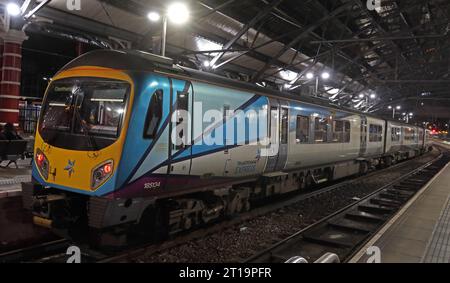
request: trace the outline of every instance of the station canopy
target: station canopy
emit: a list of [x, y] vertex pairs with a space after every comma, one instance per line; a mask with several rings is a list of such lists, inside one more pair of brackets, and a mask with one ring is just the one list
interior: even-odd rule
[[[419, 115], [433, 112], [450, 119], [448, 108], [450, 104], [450, 77], [449, 30], [450, 0], [385, 0], [377, 1], [355, 0], [206, 0], [194, 1], [182, 1], [189, 7], [189, 20], [182, 25], [168, 21], [167, 36], [167, 56], [186, 66], [257, 84], [263, 87], [275, 88], [295, 94], [310, 95], [329, 100], [335, 104], [368, 112], [390, 115], [392, 107], [401, 106], [404, 111], [413, 111]], [[28, 1], [26, 23], [27, 34], [40, 33], [81, 42], [103, 48], [135, 48], [159, 54], [161, 47], [162, 21], [150, 21], [148, 15], [152, 11], [164, 16], [170, 1], [158, 0], [79, 0], [79, 11], [75, 1], [59, 0], [45, 1]]]

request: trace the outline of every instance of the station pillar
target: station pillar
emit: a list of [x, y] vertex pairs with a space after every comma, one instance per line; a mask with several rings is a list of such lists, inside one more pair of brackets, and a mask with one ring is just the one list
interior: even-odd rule
[[0, 33], [0, 65], [1, 69], [0, 76], [1, 80], [0, 83], [0, 124], [11, 123], [15, 124], [17, 127], [19, 120], [19, 105], [21, 82], [22, 58], [22, 42], [28, 38], [24, 32], [17, 30], [11, 29], [6, 32]]

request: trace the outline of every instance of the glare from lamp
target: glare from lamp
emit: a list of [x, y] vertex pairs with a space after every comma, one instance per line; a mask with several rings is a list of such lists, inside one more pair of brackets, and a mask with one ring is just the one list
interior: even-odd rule
[[9, 15], [13, 16], [17, 16], [21, 14], [21, 9], [19, 5], [15, 3], [12, 2], [7, 4], [7, 11]]
[[189, 19], [190, 17], [190, 13], [188, 8], [185, 4], [180, 2], [178, 2], [171, 4], [168, 8], [168, 14], [167, 14], [170, 21], [176, 24], [182, 24], [186, 23]]
[[152, 12], [149, 12], [147, 16], [150, 21], [155, 22], [159, 21], [161, 17], [160, 14], [154, 11], [150, 11]]
[[326, 80], [330, 78], [330, 74], [327, 72], [323, 72], [321, 76], [323, 80], [324, 79]]
[[306, 78], [310, 80], [314, 78], [314, 74], [310, 72], [306, 74]]

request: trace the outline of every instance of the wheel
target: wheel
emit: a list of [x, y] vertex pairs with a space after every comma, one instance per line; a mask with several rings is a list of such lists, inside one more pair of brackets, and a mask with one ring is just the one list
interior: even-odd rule
[[138, 234], [145, 239], [154, 242], [160, 242], [167, 238], [168, 234], [167, 218], [167, 214], [164, 210], [160, 205], [156, 204], [148, 207], [144, 212], [141, 217], [140, 221], [138, 225]]

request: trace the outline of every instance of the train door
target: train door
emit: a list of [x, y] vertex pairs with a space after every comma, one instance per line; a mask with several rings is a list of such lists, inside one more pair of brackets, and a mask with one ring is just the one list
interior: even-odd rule
[[267, 163], [265, 172], [271, 172], [275, 171], [276, 166], [278, 157], [279, 135], [280, 132], [279, 127], [279, 107], [278, 100], [274, 99], [269, 99], [269, 117], [268, 121], [269, 129], [269, 139], [270, 141], [269, 146], [266, 152], [268, 156], [267, 157]]
[[276, 171], [281, 171], [285, 168], [287, 160], [288, 149], [289, 133], [289, 112], [288, 105], [284, 103], [281, 103], [280, 114], [280, 125], [279, 123], [280, 131], [280, 140], [279, 147], [277, 164], [275, 170]]
[[367, 150], [367, 125], [367, 118], [364, 116], [360, 116], [361, 118], [361, 135], [360, 140], [361, 138], [360, 147], [360, 156], [366, 155], [365, 154]]
[[268, 154], [268, 159], [265, 172], [274, 172], [279, 171], [284, 169], [287, 160], [289, 128], [289, 113], [287, 105], [280, 105], [277, 99], [270, 99], [269, 102], [270, 106], [269, 111], [269, 131], [270, 147], [267, 152]]
[[191, 168], [192, 144], [192, 135], [193, 99], [193, 89], [190, 82], [173, 79], [171, 81], [172, 94], [171, 115], [169, 141], [169, 159], [168, 174], [169, 178], [167, 182], [169, 188], [178, 187], [176, 188], [184, 187], [189, 185], [188, 178]]

